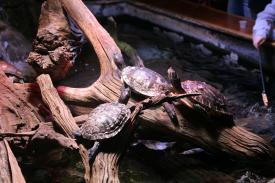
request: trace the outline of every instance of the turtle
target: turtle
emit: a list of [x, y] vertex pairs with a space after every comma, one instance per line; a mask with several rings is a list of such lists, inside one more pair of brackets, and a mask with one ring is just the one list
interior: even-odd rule
[[[141, 66], [127, 66], [122, 69], [121, 76], [122, 81], [135, 93], [145, 97], [152, 97], [157, 96], [161, 94], [168, 94], [171, 90], [172, 92], [172, 85], [163, 76], [156, 72], [148, 68]], [[164, 102], [162, 105], [170, 118], [175, 124], [178, 124], [178, 120], [176, 114], [175, 109], [172, 103]]]
[[75, 138], [82, 138], [91, 141], [95, 141], [94, 145], [89, 151], [89, 155], [90, 159], [92, 159], [100, 143], [100, 141], [104, 140], [109, 139], [115, 136], [120, 132], [131, 117], [131, 110], [126, 105], [130, 97], [130, 88], [124, 88], [121, 93], [121, 95], [117, 102], [113, 102], [101, 104], [94, 109], [89, 113], [88, 118], [84, 124], [78, 130], [74, 132]]
[[[78, 130], [74, 132], [75, 137], [78, 138], [80, 137], [87, 140], [91, 141], [95, 141], [94, 146], [89, 150], [89, 154], [90, 160], [93, 159], [95, 153], [98, 148], [101, 141], [109, 139], [115, 136], [120, 132], [131, 117], [131, 108], [127, 107], [126, 105], [130, 97], [131, 89], [128, 87], [124, 86], [122, 90], [121, 94], [117, 102], [113, 102], [101, 104], [89, 113], [88, 118], [84, 124]], [[193, 94], [175, 95], [175, 97], [189, 97], [194, 96], [199, 94], [195, 93]]]
[[189, 99], [194, 105], [190, 108], [194, 107], [202, 112], [206, 115], [209, 116], [210, 120], [215, 121], [221, 121], [228, 125], [232, 125], [234, 124], [233, 115], [229, 112], [226, 110], [227, 102], [225, 96], [218, 90], [212, 86], [204, 82], [200, 81], [196, 81], [188, 80], [181, 82], [181, 81], [176, 72], [172, 67], [169, 67], [168, 71], [168, 77], [176, 92], [183, 93], [195, 93], [193, 92], [201, 93], [201, 95], [195, 96], [190, 97]]

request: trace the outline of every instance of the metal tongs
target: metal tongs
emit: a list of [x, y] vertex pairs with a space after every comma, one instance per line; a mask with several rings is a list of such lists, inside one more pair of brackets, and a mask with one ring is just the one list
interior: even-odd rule
[[269, 106], [269, 102], [268, 97], [266, 93], [265, 81], [263, 69], [263, 63], [264, 59], [263, 50], [262, 46], [261, 46], [258, 51], [259, 53], [259, 58], [260, 56], [259, 63], [259, 67], [261, 80], [262, 86], [262, 99], [265, 107], [268, 107]]

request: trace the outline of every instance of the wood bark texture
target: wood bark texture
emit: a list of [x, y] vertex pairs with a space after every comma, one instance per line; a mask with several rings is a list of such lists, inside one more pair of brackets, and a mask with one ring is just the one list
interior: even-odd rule
[[67, 73], [72, 66], [76, 55], [77, 50], [80, 46], [76, 39], [72, 34], [66, 18], [63, 12], [60, 2], [55, 0], [48, 0], [42, 5], [38, 31], [35, 39], [33, 43], [33, 51], [29, 55], [27, 61], [35, 68], [38, 73], [46, 73], [50, 74], [53, 79], [56, 80], [63, 78]]
[[[40, 87], [42, 98], [49, 108], [57, 125], [61, 128], [66, 135], [67, 137], [74, 138], [74, 137], [73, 133], [77, 130], [79, 129], [70, 111], [59, 96], [56, 89], [54, 87], [51, 79], [49, 75], [48, 75], [43, 74], [38, 77], [37, 78], [37, 82]], [[84, 146], [80, 145], [79, 148], [79, 153], [81, 156], [83, 163], [85, 171], [84, 176], [86, 182], [89, 182], [90, 178], [89, 173], [90, 175], [90, 169], [88, 159], [88, 155], [87, 151]]]

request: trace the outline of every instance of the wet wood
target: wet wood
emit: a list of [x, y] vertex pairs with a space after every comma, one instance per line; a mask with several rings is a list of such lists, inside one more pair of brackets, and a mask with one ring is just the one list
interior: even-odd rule
[[5, 139], [0, 141], [0, 182], [3, 183], [26, 183], [25, 179], [23, 175], [16, 159], [7, 141]]
[[49, 0], [44, 2], [42, 6], [38, 30], [36, 37], [33, 43], [33, 49], [29, 56], [27, 60], [36, 70], [39, 73], [46, 73], [50, 74], [53, 79], [56, 80], [63, 78], [72, 66], [74, 61], [75, 53], [79, 46], [72, 34], [62, 9], [59, 1]]

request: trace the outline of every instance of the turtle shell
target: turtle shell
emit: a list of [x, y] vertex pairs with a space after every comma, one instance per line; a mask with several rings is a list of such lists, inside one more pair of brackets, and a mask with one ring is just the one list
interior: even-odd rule
[[191, 97], [195, 100], [195, 101], [204, 107], [206, 107], [209, 109], [217, 111], [224, 112], [226, 111], [226, 99], [221, 92], [220, 92], [216, 89], [210, 85], [204, 82], [200, 81], [194, 81], [189, 80], [181, 82], [181, 87], [188, 93], [201, 93], [201, 95]]
[[108, 103], [102, 104], [97, 107], [90, 113], [88, 118], [86, 122], [81, 126], [80, 131], [79, 131], [82, 137], [82, 138], [90, 140], [100, 140], [107, 139], [113, 137], [119, 133], [125, 125], [129, 118], [130, 118], [131, 112], [129, 108], [126, 105], [115, 102], [111, 103]]
[[154, 71], [145, 67], [128, 66], [122, 70], [122, 78], [125, 83], [135, 92], [142, 95], [152, 97], [152, 96], [156, 96], [160, 94], [165, 93], [171, 90], [171, 86], [167, 80], [161, 75]]

